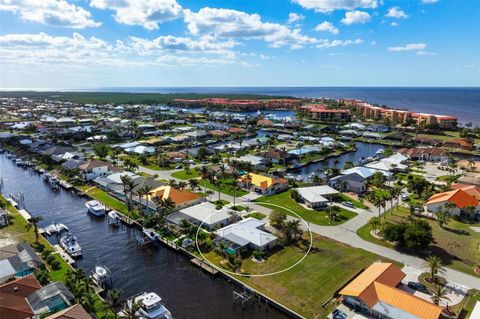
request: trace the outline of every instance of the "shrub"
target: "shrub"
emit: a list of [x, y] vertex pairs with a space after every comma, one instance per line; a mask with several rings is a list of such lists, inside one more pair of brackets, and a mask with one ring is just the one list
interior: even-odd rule
[[51, 268], [54, 270], [60, 270], [61, 268], [61, 263], [57, 260], [53, 260], [50, 264]]
[[52, 265], [53, 262], [57, 260], [56, 259], [54, 255], [51, 254], [47, 256], [46, 260], [47, 264]]

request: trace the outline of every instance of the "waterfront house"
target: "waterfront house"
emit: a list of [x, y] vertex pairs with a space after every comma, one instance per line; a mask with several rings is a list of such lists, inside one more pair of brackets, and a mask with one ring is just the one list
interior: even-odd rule
[[359, 312], [375, 318], [390, 319], [439, 319], [443, 309], [429, 301], [413, 295], [400, 288], [401, 282], [406, 276], [394, 263], [385, 263], [375, 262], [340, 290], [339, 294], [343, 296], [343, 303]]
[[249, 163], [254, 170], [261, 170], [265, 169], [266, 165], [266, 160], [264, 157], [247, 154], [247, 155], [242, 156], [237, 159], [238, 161], [243, 162]]
[[335, 196], [339, 194], [337, 190], [327, 185], [320, 185], [322, 186], [304, 187], [298, 188], [297, 190], [302, 200], [308, 208], [316, 209], [325, 208], [330, 200]]
[[0, 285], [0, 318], [17, 319], [22, 319], [34, 317], [34, 312], [28, 303], [26, 298], [33, 293], [42, 287], [33, 274], [26, 277], [11, 281]]
[[244, 219], [215, 231], [215, 235], [217, 235], [222, 242], [227, 243], [228, 249], [236, 251], [240, 249], [248, 248], [254, 250], [266, 251], [276, 245], [277, 237], [265, 231], [264, 228], [266, 222], [250, 217]]
[[262, 157], [272, 162], [273, 163], [279, 163], [283, 164], [283, 162], [287, 163], [291, 163], [298, 160], [298, 156], [294, 154], [291, 154], [282, 150], [276, 149], [270, 149], [270, 150], [261, 154]]
[[466, 192], [466, 193], [480, 201], [480, 186], [464, 184], [454, 183], [456, 184], [452, 184], [451, 188], [452, 190], [459, 189], [460, 189]]
[[443, 146], [445, 147], [454, 148], [458, 148], [468, 150], [472, 150], [474, 146], [473, 142], [471, 139], [465, 138], [458, 138], [456, 139], [452, 139], [444, 142]]
[[74, 304], [76, 305], [70, 306], [70, 307], [53, 314], [45, 318], [46, 319], [90, 319], [92, 318], [80, 304]]
[[363, 176], [356, 172], [352, 172], [347, 174], [339, 175], [328, 180], [328, 185], [341, 191], [345, 191], [358, 193], [362, 193], [366, 191], [367, 187], [367, 178], [363, 177]]
[[74, 295], [67, 289], [63, 283], [59, 282], [53, 282], [37, 290], [31, 294], [26, 298], [28, 303], [35, 314], [35, 315], [39, 316], [44, 314], [56, 312], [67, 308], [71, 306], [74, 302]]
[[416, 161], [424, 161], [435, 162], [448, 163], [449, 159], [448, 153], [444, 150], [440, 148], [434, 147], [416, 147], [414, 148], [403, 148], [398, 150], [398, 154], [399, 153], [407, 157], [411, 160]]
[[203, 201], [204, 198], [188, 190], [182, 190], [169, 186], [164, 185], [156, 188], [152, 190], [150, 194], [146, 198], [148, 201], [148, 207], [155, 207], [157, 203], [168, 198], [174, 202], [175, 206], [174, 210], [177, 210], [197, 204]]
[[15, 276], [16, 272], [12, 265], [11, 264], [8, 259], [2, 259], [4, 260], [0, 260], [0, 284], [4, 283], [11, 280], [16, 277]]
[[464, 215], [465, 211], [463, 210], [467, 207], [476, 207], [476, 216], [480, 215], [480, 209], [479, 200], [474, 196], [468, 193], [462, 189], [456, 189], [451, 191], [441, 193], [431, 196], [428, 200], [426, 204], [427, 210], [434, 213], [441, 209], [447, 210], [446, 205], [447, 203], [451, 203], [455, 205], [455, 208], [449, 210], [450, 214], [459, 216]]
[[78, 167], [82, 174], [83, 178], [87, 181], [89, 181], [99, 177], [108, 175], [109, 173], [109, 164], [105, 162], [97, 160], [88, 160], [87, 162], [83, 163]]
[[288, 187], [288, 181], [284, 178], [266, 176], [258, 174], [252, 173], [248, 173], [239, 178], [240, 186], [246, 189], [265, 195], [271, 195], [287, 189]]
[[404, 171], [409, 167], [406, 165], [402, 163], [409, 159], [405, 156], [399, 153], [396, 154], [385, 158], [384, 158], [378, 161], [372, 162], [365, 165], [365, 167], [370, 168], [376, 170], [391, 172], [398, 171]]
[[37, 269], [42, 268], [44, 265], [43, 261], [39, 257], [31, 246], [27, 243], [22, 243], [18, 244], [11, 244], [0, 248], [0, 261], [7, 261], [10, 265], [14, 271], [14, 277], [23, 277], [28, 275], [32, 273]]
[[170, 214], [167, 219], [169, 222], [177, 225], [181, 225], [182, 220], [186, 220], [188, 222], [197, 226], [201, 225], [207, 229], [211, 230], [228, 225], [230, 223], [232, 215], [232, 210], [226, 207], [223, 207], [217, 210], [216, 205], [209, 202], [203, 202], [203, 203], [185, 208], [184, 208], [177, 212]]

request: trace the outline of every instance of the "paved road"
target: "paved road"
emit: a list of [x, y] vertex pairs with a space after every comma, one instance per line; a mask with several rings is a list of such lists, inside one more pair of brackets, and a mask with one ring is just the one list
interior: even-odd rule
[[[357, 235], [357, 230], [367, 223], [371, 217], [378, 216], [378, 209], [372, 206], [369, 210], [354, 208], [342, 207], [354, 211], [359, 215], [338, 226], [320, 226], [315, 224], [309, 223], [310, 230], [314, 233], [347, 244], [353, 247], [360, 248], [373, 253], [418, 269], [427, 270], [423, 259], [402, 253], [392, 249], [364, 240]], [[446, 277], [450, 281], [463, 286], [480, 290], [480, 278], [469, 275], [446, 267]], [[158, 171], [151, 170], [144, 167], [139, 167], [140, 170], [152, 175], [157, 174], [160, 179], [171, 179], [171, 173], [180, 170]], [[254, 203], [247, 205], [254, 210], [262, 213], [268, 216], [272, 210]], [[244, 195], [246, 196], [236, 198], [236, 203], [251, 202], [251, 195]], [[225, 194], [221, 193], [221, 198], [233, 203], [233, 197]], [[218, 193], [215, 192], [211, 199], [217, 199]], [[387, 203], [386, 209], [390, 209], [390, 203]]]

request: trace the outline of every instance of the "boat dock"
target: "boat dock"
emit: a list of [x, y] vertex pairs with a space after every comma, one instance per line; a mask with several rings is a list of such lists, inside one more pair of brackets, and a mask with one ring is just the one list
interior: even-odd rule
[[215, 275], [219, 272], [216, 268], [212, 267], [209, 263], [206, 262], [201, 259], [197, 258], [193, 258], [192, 260], [191, 258], [191, 262], [198, 266], [209, 273], [213, 275]]
[[57, 244], [55, 245], [53, 245], [54, 251], [59, 254], [62, 259], [70, 265], [71, 265], [75, 264], [75, 260], [69, 255], [65, 252], [63, 248], [62, 248]]
[[25, 220], [30, 221], [31, 217], [32, 217], [29, 212], [24, 209], [19, 209], [18, 211], [19, 213]]

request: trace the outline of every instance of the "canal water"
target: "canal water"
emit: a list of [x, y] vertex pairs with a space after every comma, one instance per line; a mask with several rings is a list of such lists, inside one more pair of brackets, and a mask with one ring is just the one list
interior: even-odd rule
[[378, 150], [388, 147], [380, 144], [372, 143], [356, 142], [357, 150], [354, 152], [346, 153], [336, 157], [332, 157], [323, 161], [318, 162], [309, 164], [303, 167], [297, 169], [293, 169], [292, 172], [295, 175], [299, 175], [303, 177], [304, 181], [307, 181], [310, 174], [313, 173], [320, 173], [327, 168], [331, 168], [335, 167], [335, 159], [338, 160], [336, 167], [342, 169], [347, 161], [350, 161], [357, 165], [362, 157], [367, 158], [375, 155]]
[[43, 227], [53, 222], [64, 223], [77, 238], [82, 247], [84, 257], [78, 260], [77, 265], [89, 273], [98, 262], [110, 268], [113, 278], [113, 287], [122, 290], [124, 298], [145, 291], [153, 291], [159, 294], [176, 319], [189, 318], [288, 318], [284, 314], [275, 309], [269, 307], [267, 312], [251, 305], [242, 310], [239, 304], [233, 305], [232, 292], [240, 289], [222, 278], [213, 278], [194, 266], [186, 257], [165, 247], [137, 249], [134, 231], [125, 229], [112, 230], [105, 218], [97, 218], [87, 214], [84, 204], [86, 199], [64, 190], [52, 191], [36, 172], [18, 167], [3, 154], [0, 154], [0, 174], [4, 182], [1, 190], [5, 197], [10, 193], [24, 192], [25, 201], [24, 206], [33, 215], [42, 215], [44, 219], [40, 225]]

